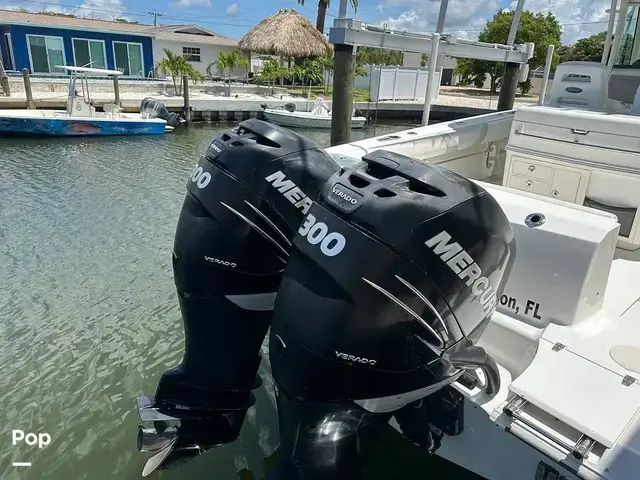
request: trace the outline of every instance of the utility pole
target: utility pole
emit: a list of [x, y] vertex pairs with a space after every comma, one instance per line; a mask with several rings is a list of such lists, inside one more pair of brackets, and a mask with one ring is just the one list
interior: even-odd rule
[[[517, 88], [519, 72], [521, 64], [517, 63], [506, 63], [499, 96], [497, 110], [499, 111], [512, 109], [514, 104]], [[516, 35], [519, 26], [520, 18], [524, 5], [524, 0], [518, 0], [506, 45], [514, 45]]]
[[[331, 146], [350, 142], [352, 110], [353, 106], [353, 94], [356, 58], [354, 47], [353, 45], [340, 44], [334, 44], [334, 68], [333, 91], [332, 95]], [[337, 20], [346, 18], [347, 4], [347, 0], [340, 0], [339, 16]]]
[[164, 15], [161, 13], [151, 11], [147, 13], [149, 14], [149, 15], [154, 17], [154, 26], [157, 26], [157, 17], [160, 17]]

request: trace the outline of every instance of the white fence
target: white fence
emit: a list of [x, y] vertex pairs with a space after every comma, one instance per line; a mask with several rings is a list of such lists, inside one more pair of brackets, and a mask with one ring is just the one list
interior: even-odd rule
[[[365, 65], [368, 76], [356, 76], [354, 84], [355, 89], [370, 89], [370, 101], [395, 100], [424, 100], [425, 98], [428, 69], [397, 66], [385, 66]], [[432, 100], [436, 100], [438, 96], [442, 73], [442, 67], [434, 74], [434, 96]], [[325, 72], [325, 82], [331, 86], [333, 82], [333, 72]]]
[[[373, 68], [371, 79], [370, 97], [371, 101], [386, 100], [412, 100], [425, 99], [428, 72], [428, 68], [386, 67]], [[434, 95], [433, 100], [438, 99], [439, 88], [441, 80], [442, 68], [434, 74]]]

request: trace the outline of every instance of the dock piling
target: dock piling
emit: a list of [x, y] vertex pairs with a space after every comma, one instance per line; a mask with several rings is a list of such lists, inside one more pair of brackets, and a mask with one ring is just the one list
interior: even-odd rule
[[[351, 121], [353, 106], [354, 83], [355, 79], [356, 54], [355, 46], [339, 43], [334, 44], [334, 74], [333, 83], [331, 119], [331, 132], [330, 145], [336, 145], [350, 142], [351, 125]], [[347, 0], [340, 0], [339, 11], [338, 18], [333, 22], [335, 23], [346, 17], [347, 5]]]
[[115, 98], [115, 104], [119, 107], [121, 107], [121, 103], [119, 87], [119, 82], [118, 75], [113, 75], [114, 94]]
[[6, 74], [0, 73], [0, 88], [4, 93], [5, 96], [10, 97], [11, 95], [10, 87], [9, 78]]
[[35, 104], [33, 98], [32, 90], [30, 80], [29, 70], [25, 67], [22, 72], [24, 82], [26, 98], [27, 102], [27, 109], [35, 109]]
[[334, 47], [334, 74], [332, 100], [331, 141], [331, 146], [349, 142], [350, 140], [353, 99], [354, 80], [356, 57], [353, 53], [355, 48], [351, 45], [337, 44]]
[[187, 122], [191, 122], [191, 110], [189, 96], [189, 78], [186, 74], [183, 77], [183, 87], [184, 109], [184, 115]]
[[[513, 108], [517, 91], [519, 72], [521, 64], [517, 63], [507, 62], [505, 66], [498, 102], [497, 109], [499, 111], [509, 110]], [[506, 45], [513, 45], [516, 37], [519, 26], [521, 14], [523, 10], [525, 0], [518, 0], [510, 28]]]
[[506, 63], [499, 96], [497, 108], [498, 111], [510, 110], [513, 108], [517, 91], [520, 65], [519, 63]]
[[6, 75], [5, 70], [2, 62], [2, 58], [0, 58], [0, 89], [5, 96], [9, 97], [11, 96], [10, 89], [9, 79], [7, 73]]

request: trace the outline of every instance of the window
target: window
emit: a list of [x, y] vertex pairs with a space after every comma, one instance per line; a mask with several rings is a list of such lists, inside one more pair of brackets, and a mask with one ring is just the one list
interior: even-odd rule
[[640, 5], [631, 5], [628, 10], [624, 26], [617, 58], [614, 66], [623, 66], [635, 68], [640, 68], [640, 37], [638, 34], [638, 16]]
[[193, 62], [200, 62], [201, 60], [201, 51], [199, 47], [183, 47], [183, 55], [185, 55], [186, 56], [188, 61]]
[[76, 66], [106, 69], [106, 53], [104, 41], [100, 40], [79, 39], [75, 38], [72, 40], [74, 56], [74, 62]]
[[66, 65], [63, 41], [61, 37], [56, 37], [27, 35], [30, 61], [31, 67], [33, 73], [58, 73], [63, 74], [62, 70], [55, 67]]
[[115, 65], [116, 69], [122, 70], [124, 76], [140, 76], [144, 77], [144, 64], [143, 59], [142, 44], [125, 42], [117, 42], [113, 42], [114, 49]]
[[4, 66], [5, 70], [15, 70], [15, 63], [13, 53], [13, 49], [11, 37], [11, 33], [4, 33], [4, 43], [7, 54], [6, 65]]

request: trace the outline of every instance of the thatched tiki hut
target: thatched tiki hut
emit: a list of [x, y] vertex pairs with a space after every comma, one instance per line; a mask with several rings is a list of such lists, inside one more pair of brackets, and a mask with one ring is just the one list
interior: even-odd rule
[[294, 9], [281, 9], [275, 14], [264, 19], [244, 36], [238, 43], [238, 48], [248, 52], [289, 58], [294, 57], [324, 56], [330, 52], [332, 47], [328, 41], [312, 24], [305, 16], [298, 14]]

